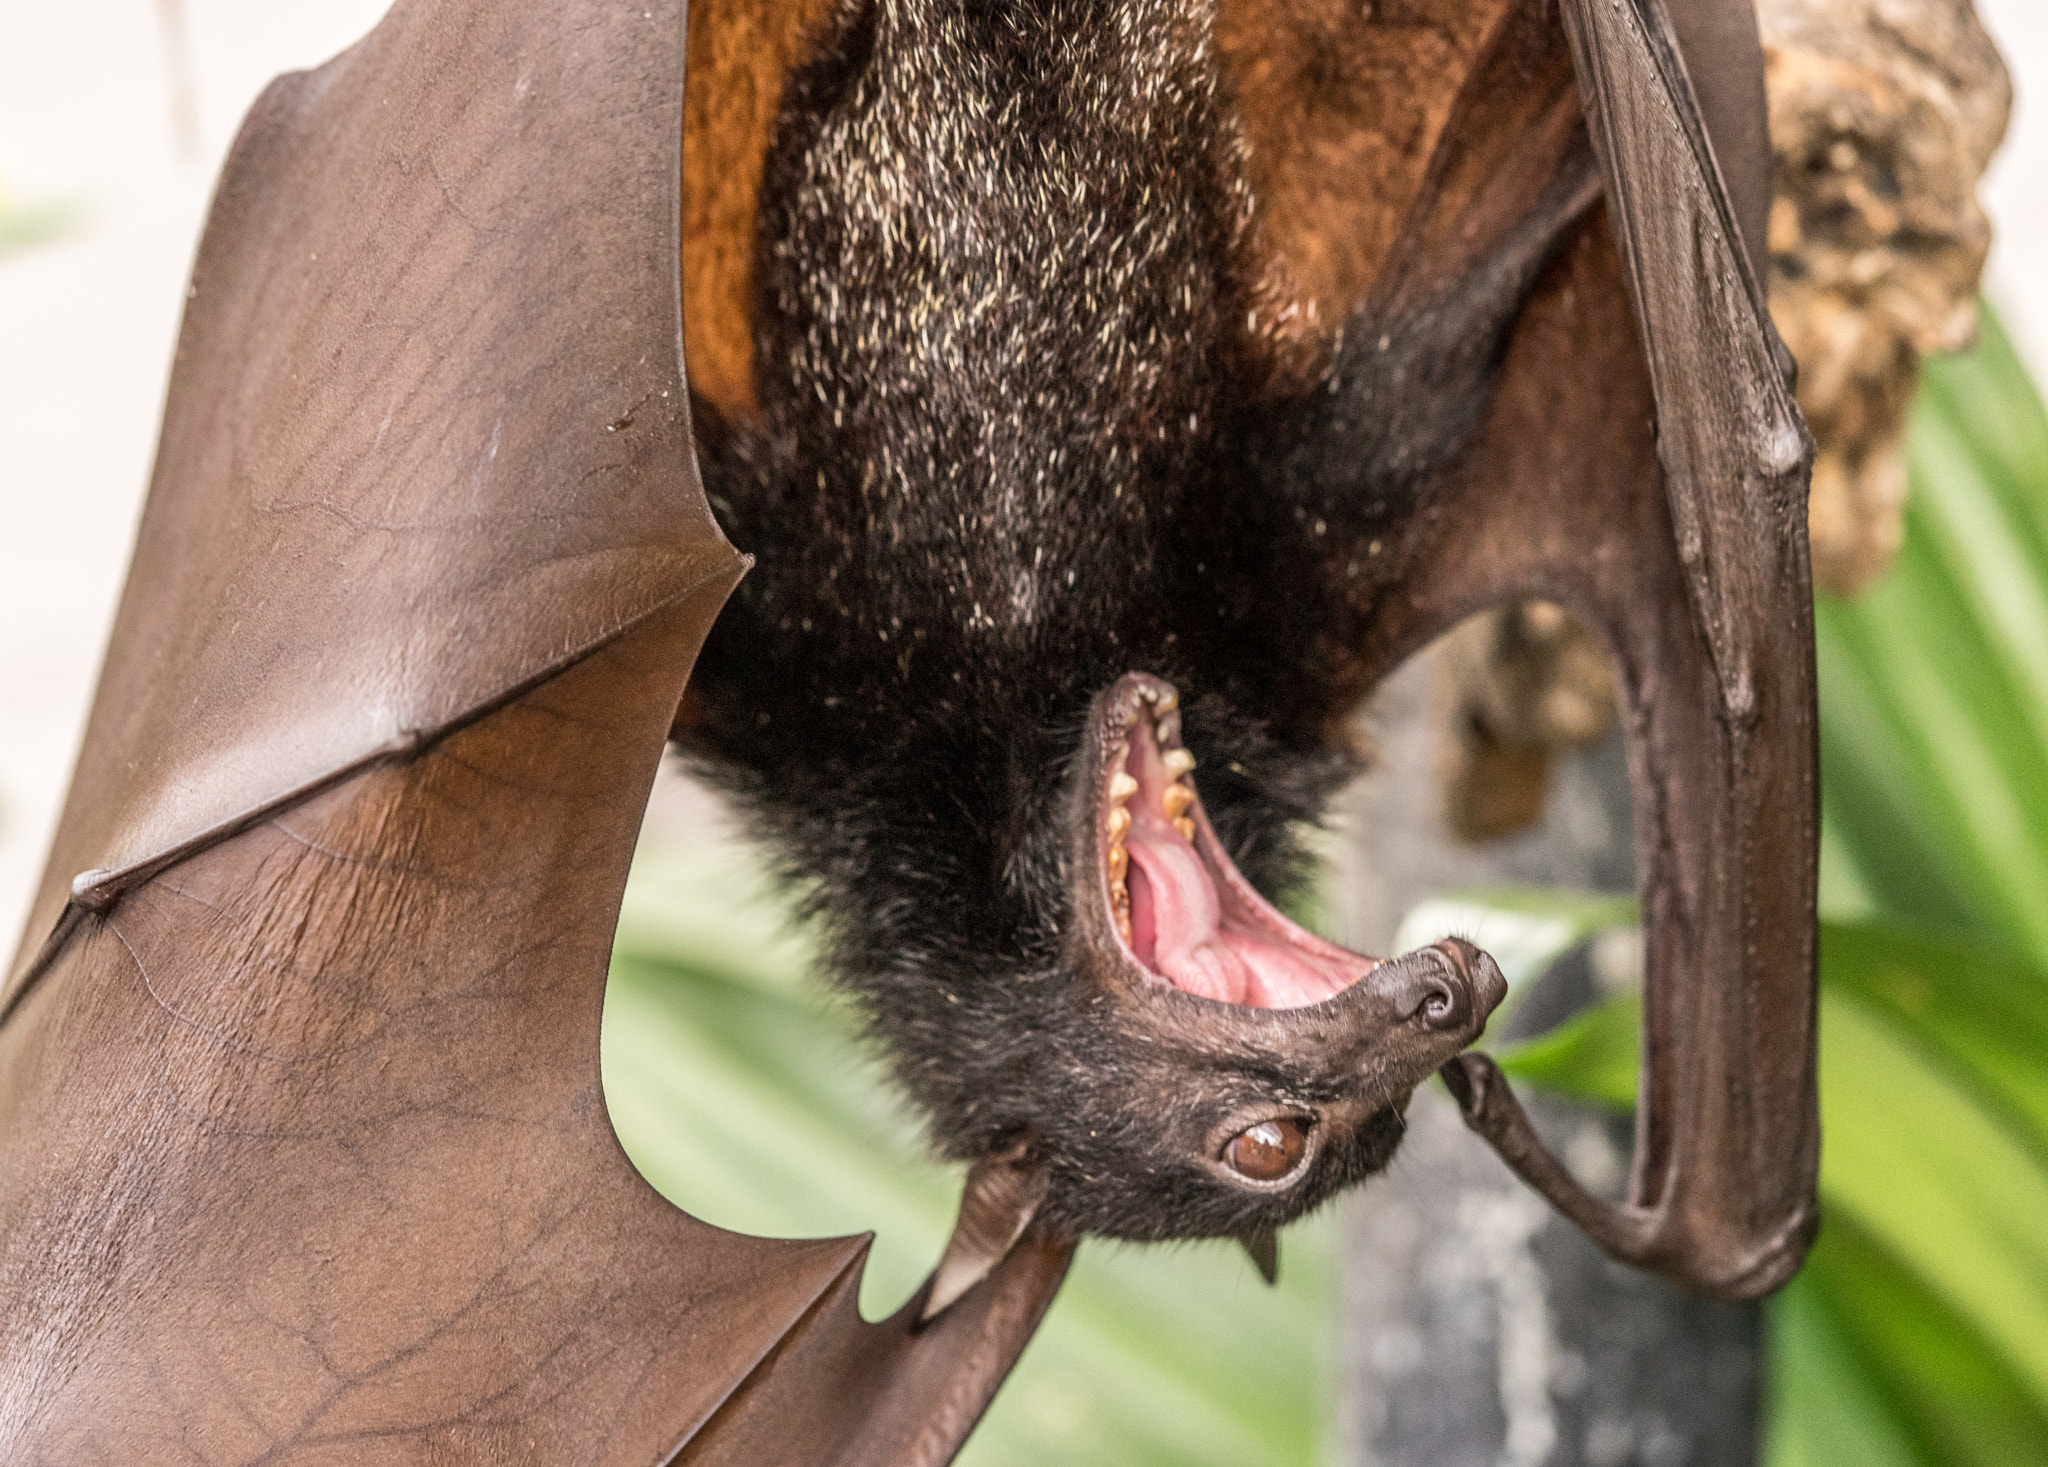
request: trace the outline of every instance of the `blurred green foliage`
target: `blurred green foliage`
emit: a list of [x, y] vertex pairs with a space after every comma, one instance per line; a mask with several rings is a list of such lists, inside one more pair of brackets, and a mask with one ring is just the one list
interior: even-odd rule
[[[1994, 320], [1978, 352], [1930, 365], [1909, 435], [1912, 494], [1900, 564], [1859, 602], [1818, 606], [1824, 796], [1822, 977], [1823, 1233], [1806, 1271], [1773, 1302], [1770, 1467], [2048, 1467], [2048, 417]], [[841, 1014], [802, 979], [810, 958], [749, 863], [728, 849], [684, 858], [649, 848], [635, 871], [607, 1002], [604, 1073], [614, 1120], [628, 1152], [658, 1188], [712, 1222], [776, 1236], [878, 1230], [862, 1300], [871, 1317], [893, 1311], [935, 1259], [949, 1226], [958, 1179], [928, 1164]], [[1312, 1464], [1327, 1455], [1336, 1306], [1334, 1239], [1326, 1218], [1288, 1230], [1280, 1287], [1268, 1291], [1230, 1245], [1140, 1250], [1086, 1245], [1049, 1320], [961, 1460], [971, 1464]], [[1627, 994], [1501, 1056], [1520, 1079], [1612, 1107], [1632, 1104], [1641, 999]], [[1565, 892], [1484, 896], [1489, 942], [1517, 980], [1592, 933], [1634, 920], [1629, 902]], [[1442, 931], [1476, 924], [1432, 907], [1419, 923]]]
[[43, 202], [32, 204], [18, 204], [9, 198], [4, 186], [0, 186], [0, 260], [40, 245], [58, 240], [74, 232], [83, 223], [84, 212], [78, 205], [68, 202]]

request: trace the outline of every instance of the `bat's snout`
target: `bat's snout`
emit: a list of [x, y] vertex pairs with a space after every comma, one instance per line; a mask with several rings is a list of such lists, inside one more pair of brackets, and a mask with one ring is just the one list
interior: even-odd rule
[[1474, 1038], [1506, 994], [1507, 986], [1498, 966], [1488, 954], [1461, 939], [1449, 938], [1380, 965], [1368, 980], [1399, 1019], [1435, 1034], [1464, 1034]]

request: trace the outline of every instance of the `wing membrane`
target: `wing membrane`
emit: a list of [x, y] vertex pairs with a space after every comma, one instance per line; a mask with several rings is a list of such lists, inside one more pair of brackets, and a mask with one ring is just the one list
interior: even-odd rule
[[279, 81], [253, 111], [226, 170], [197, 265], [154, 483], [76, 780], [0, 1023], [0, 1458], [21, 1463], [156, 1459], [172, 1441], [196, 1460], [302, 1462], [788, 1460], [942, 1462], [969, 1430], [1057, 1288], [1067, 1252], [1034, 1243], [922, 1331], [913, 1311], [872, 1326], [854, 1308], [863, 1240], [769, 1241], [722, 1232], [681, 1213], [639, 1179], [609, 1130], [599, 1072], [599, 1018], [612, 932], [641, 813], [693, 656], [744, 564], [717, 532], [697, 481], [680, 359], [677, 259], [683, 20], [679, 2], [404, 0], [368, 39], [320, 71]]

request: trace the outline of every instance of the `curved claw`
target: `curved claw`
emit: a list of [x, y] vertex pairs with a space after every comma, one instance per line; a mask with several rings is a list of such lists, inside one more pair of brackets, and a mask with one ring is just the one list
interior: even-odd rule
[[1009, 1256], [1030, 1225], [1045, 1197], [1049, 1177], [1027, 1141], [1021, 1140], [975, 1164], [967, 1176], [955, 1228], [930, 1280], [930, 1286], [918, 1313], [919, 1327], [934, 1319], [984, 1279]]

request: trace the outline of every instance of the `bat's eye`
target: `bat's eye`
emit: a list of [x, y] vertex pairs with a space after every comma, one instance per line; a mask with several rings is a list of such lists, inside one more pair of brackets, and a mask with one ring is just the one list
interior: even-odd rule
[[1260, 1122], [1233, 1137], [1224, 1148], [1224, 1159], [1233, 1170], [1250, 1180], [1263, 1183], [1281, 1180], [1298, 1168], [1306, 1149], [1308, 1133], [1303, 1123], [1295, 1119], [1283, 1118]]

